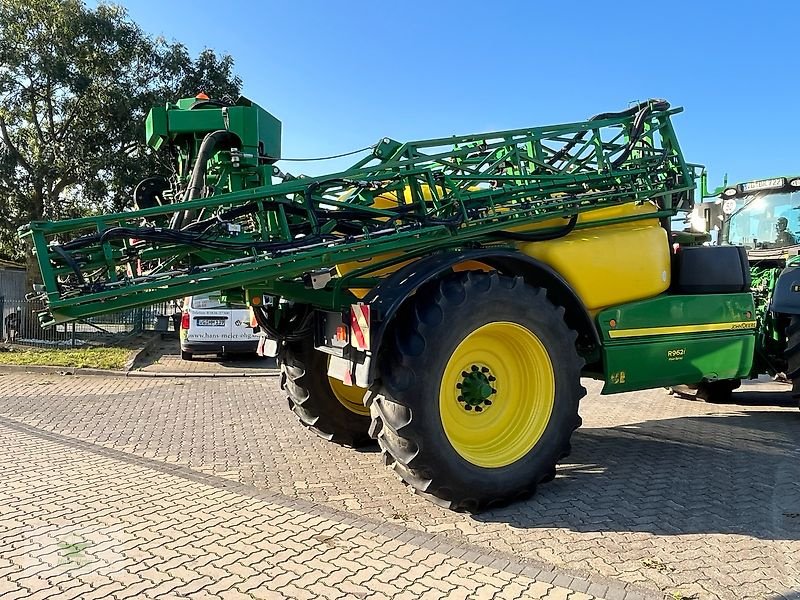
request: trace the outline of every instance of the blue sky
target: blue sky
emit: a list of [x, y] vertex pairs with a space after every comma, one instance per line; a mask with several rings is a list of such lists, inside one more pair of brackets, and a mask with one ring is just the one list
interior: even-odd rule
[[[800, 2], [632, 2], [440, 1], [277, 1], [127, 0], [120, 2], [146, 31], [185, 43], [195, 53], [206, 47], [232, 54], [246, 94], [283, 121], [283, 154], [287, 157], [322, 156], [367, 146], [384, 136], [405, 140], [581, 120], [599, 112], [622, 109], [633, 101], [660, 96], [686, 109], [674, 122], [687, 159], [708, 165], [713, 185], [727, 172], [732, 181], [800, 173], [797, 151], [800, 131], [798, 100], [800, 93]], [[349, 160], [327, 163], [282, 165], [286, 171], [319, 174], [349, 165]]]

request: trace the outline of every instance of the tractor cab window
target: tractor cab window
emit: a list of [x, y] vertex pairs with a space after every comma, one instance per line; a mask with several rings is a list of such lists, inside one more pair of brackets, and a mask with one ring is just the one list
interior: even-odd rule
[[729, 218], [728, 235], [728, 243], [734, 245], [742, 245], [749, 248], [774, 248], [800, 243], [800, 192], [768, 194], [763, 193], [746, 196], [736, 200], [737, 206]]

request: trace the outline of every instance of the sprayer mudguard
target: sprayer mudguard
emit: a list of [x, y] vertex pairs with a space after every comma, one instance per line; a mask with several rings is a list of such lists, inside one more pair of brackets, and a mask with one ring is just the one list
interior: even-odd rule
[[376, 316], [376, 322], [371, 332], [371, 347], [368, 371], [369, 381], [360, 381], [359, 385], [371, 383], [376, 373], [376, 366], [370, 358], [379, 351], [384, 333], [401, 306], [422, 285], [452, 272], [452, 268], [461, 263], [475, 261], [508, 276], [521, 276], [530, 284], [545, 288], [550, 300], [565, 309], [565, 320], [569, 327], [577, 331], [584, 346], [600, 347], [600, 338], [591, 318], [577, 295], [563, 278], [548, 265], [514, 250], [493, 248], [439, 252], [413, 262], [398, 270], [371, 291], [362, 301], [369, 305]]
[[800, 257], [794, 257], [788, 263], [786, 267], [779, 275], [771, 301], [770, 308], [772, 312], [789, 315], [793, 315], [800, 314]]

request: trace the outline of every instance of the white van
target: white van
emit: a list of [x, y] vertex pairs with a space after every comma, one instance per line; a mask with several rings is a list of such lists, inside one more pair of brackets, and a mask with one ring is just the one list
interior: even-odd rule
[[259, 339], [250, 325], [250, 310], [243, 304], [222, 303], [219, 291], [206, 294], [184, 298], [180, 331], [181, 359], [191, 360], [194, 354], [253, 353], [257, 351]]

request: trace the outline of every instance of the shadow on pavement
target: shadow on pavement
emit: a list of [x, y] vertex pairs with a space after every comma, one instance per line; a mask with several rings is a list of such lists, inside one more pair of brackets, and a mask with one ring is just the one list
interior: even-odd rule
[[736, 392], [732, 393], [731, 403], [735, 405], [746, 406], [770, 406], [798, 408], [798, 398], [794, 396], [791, 391], [748, 391]]
[[[746, 385], [743, 389], [733, 392], [731, 396], [731, 400], [729, 404], [741, 406], [766, 406], [789, 407], [798, 407], [798, 398], [792, 393], [790, 384], [772, 383], [771, 382], [767, 385], [773, 389], [762, 390], [762, 389], [754, 390], [755, 384]], [[687, 392], [675, 391], [674, 397], [688, 401], [699, 402], [705, 402], [695, 397], [693, 392]]]
[[557, 479], [540, 488], [536, 496], [528, 501], [474, 515], [474, 519], [481, 522], [503, 522], [517, 528], [562, 527], [581, 532], [626, 531], [647, 532], [657, 535], [684, 534], [735, 534], [767, 539], [800, 539], [800, 411], [738, 411], [732, 406], [729, 412], [644, 422], [607, 428], [580, 429], [573, 435], [572, 454], [559, 466]]

